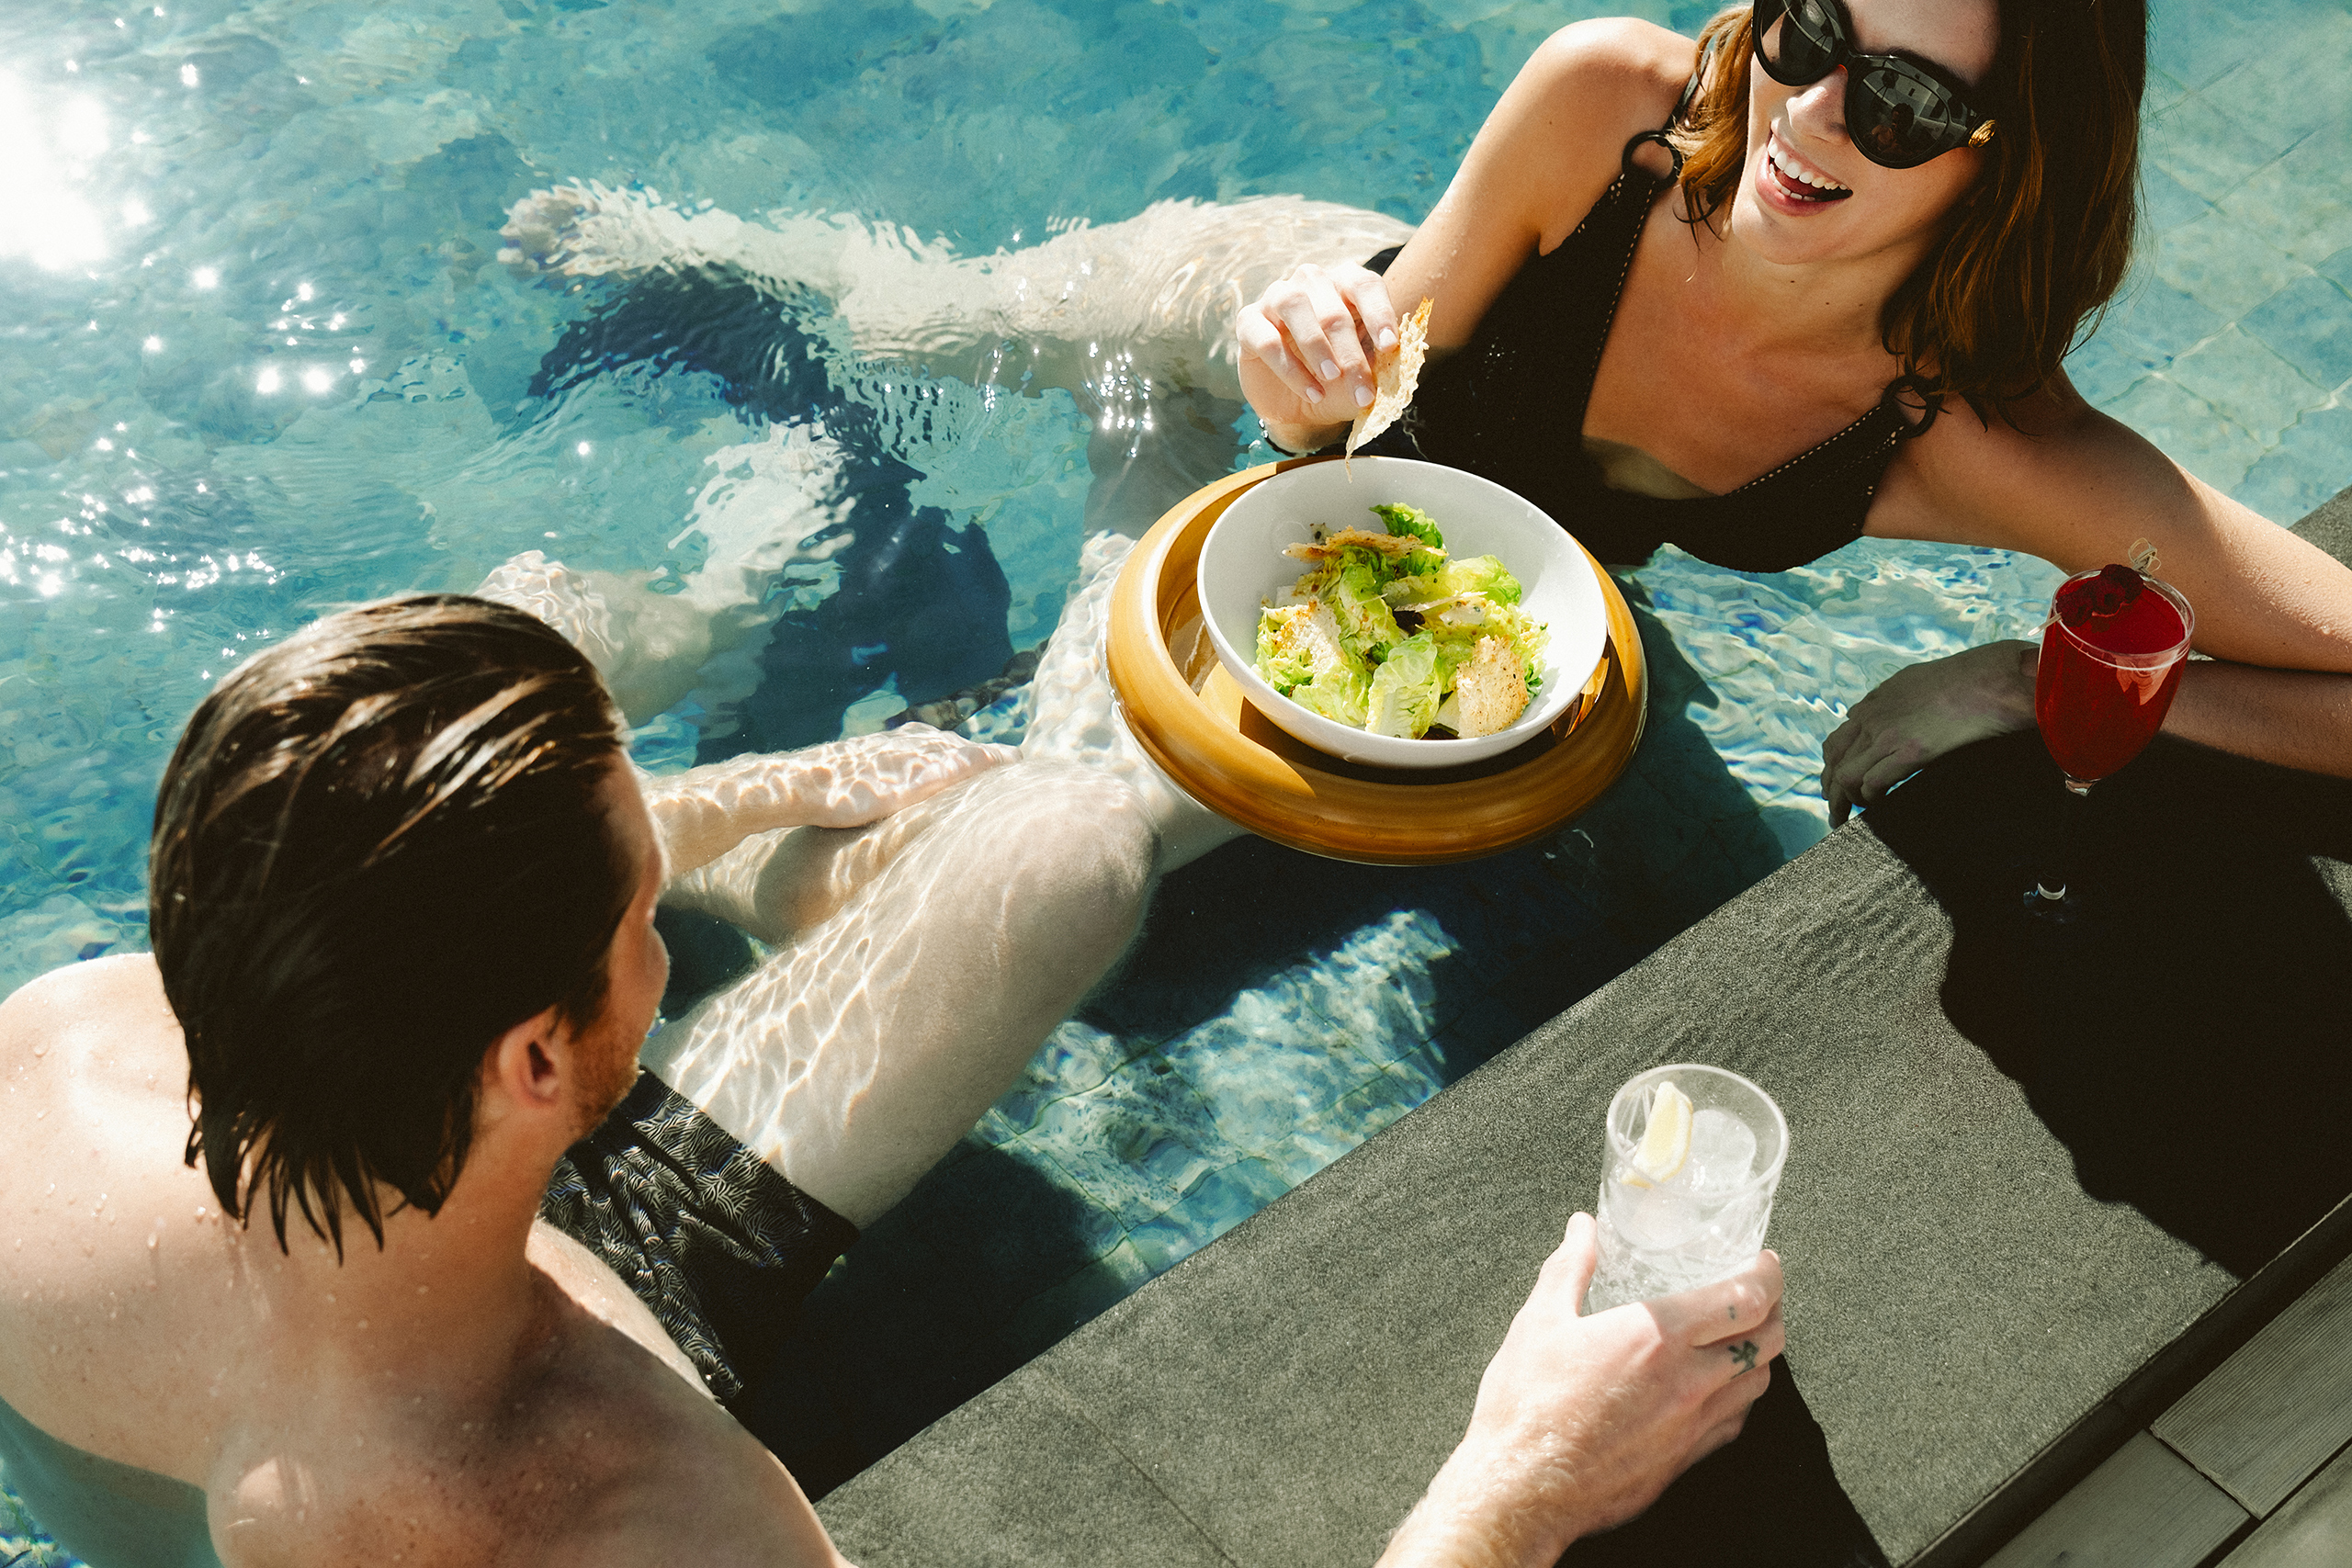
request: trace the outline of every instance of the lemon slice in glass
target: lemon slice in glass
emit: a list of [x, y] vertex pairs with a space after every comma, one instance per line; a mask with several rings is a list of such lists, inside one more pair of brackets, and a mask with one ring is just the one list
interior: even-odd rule
[[1654, 1087], [1645, 1135], [1621, 1179], [1628, 1184], [1645, 1187], [1667, 1181], [1679, 1172], [1689, 1156], [1694, 1111], [1690, 1099], [1671, 1081], [1661, 1081]]

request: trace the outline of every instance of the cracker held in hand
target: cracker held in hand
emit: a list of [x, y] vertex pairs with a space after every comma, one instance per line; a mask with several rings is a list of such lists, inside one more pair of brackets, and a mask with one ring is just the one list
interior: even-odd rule
[[1387, 431], [1413, 399], [1426, 354], [1427, 326], [1433, 301], [1425, 296], [1415, 311], [1401, 323], [1397, 348], [1380, 361], [1377, 369], [1376, 395], [1374, 403], [1357, 416], [1345, 444], [1343, 458], [1351, 472], [1352, 451]]

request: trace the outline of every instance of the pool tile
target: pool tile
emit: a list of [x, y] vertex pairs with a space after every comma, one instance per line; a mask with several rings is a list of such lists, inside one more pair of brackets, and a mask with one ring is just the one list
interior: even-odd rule
[[1094, 1089], [1051, 1102], [1041, 1112], [1036, 1129], [1022, 1141], [1047, 1153], [1088, 1201], [1106, 1211], [1130, 1229], [1155, 1217], [1196, 1179], [1242, 1155], [1215, 1125], [1205, 1104], [1163, 1055], [1154, 1053], [1130, 1065]]
[[2194, 195], [2211, 203], [2230, 193], [2277, 153], [2256, 147], [2250, 130], [2225, 115], [2206, 95], [2191, 93], [2143, 122], [2143, 157], [2148, 172], [2161, 172]]
[[2107, 412], [2149, 439], [2197, 477], [2224, 491], [2232, 491], [2263, 454], [2263, 446], [2242, 428], [2229, 422], [2208, 402], [2163, 375], [2151, 375]]
[[1279, 1172], [1265, 1161], [1251, 1156], [1201, 1175], [1162, 1214], [1132, 1229], [1129, 1235], [1137, 1258], [1156, 1274], [1165, 1270], [1242, 1222], [1290, 1189]]
[[[2181, 386], [2210, 403], [2247, 432], [2265, 449], [2276, 445], [2281, 434], [2306, 412], [2325, 404], [2328, 394], [2262, 342], [2233, 324], [2174, 362], [2167, 374]], [[2333, 294], [2332, 286], [2319, 285]]]
[[2216, 211], [2160, 236], [2155, 252], [2155, 276], [2188, 294], [2223, 321], [2233, 321], [2308, 270], [2275, 246], [2252, 234], [2226, 203]]
[[2240, 16], [2234, 8], [2212, 6], [2171, 4], [2161, 6], [2150, 19], [2148, 48], [2149, 63], [2190, 87], [2203, 87], [2243, 65], [2273, 41], [2272, 37]]
[[1285, 1014], [1270, 1006], [1237, 1009], [1237, 1015], [1214, 1021], [1168, 1046], [1168, 1057], [1204, 1104], [1221, 1138], [1244, 1150], [1259, 1151], [1288, 1135], [1301, 1122], [1317, 1115], [1378, 1071], [1381, 1066], [1355, 1050], [1347, 1031], [1301, 1008]]
[[2148, 69], [2143, 96], [2143, 118], [2164, 112], [2186, 96], [2190, 90], [2187, 85], [2166, 72], [2151, 63]]
[[2347, 245], [2316, 265], [2316, 271], [2352, 294], [2352, 245]]
[[2338, 405], [2307, 412], [2284, 436], [2278, 446], [2253, 466], [2233, 493], [2234, 498], [2282, 525], [2295, 521], [2352, 483], [2352, 407]]
[[2294, 280], [2240, 321], [2240, 328], [2266, 344], [2320, 388], [2332, 389], [2352, 379], [2352, 299], [2342, 286], [2314, 274]]
[[2115, 374], [2120, 377], [2122, 365], [2137, 366], [2139, 372], [2124, 382], [2126, 389], [2147, 371], [2164, 369], [2173, 358], [2221, 330], [2226, 321], [2189, 294], [2157, 276], [2143, 266], [2134, 273], [2094, 335], [2094, 341], [2105, 344], [2120, 359]]
[[1010, 1090], [995, 1105], [982, 1124], [984, 1130], [1000, 1123], [1012, 1134], [1033, 1129], [1046, 1103], [1095, 1088], [1149, 1046], [1074, 1019], [1058, 1025]]
[[2282, 153], [2324, 126], [2339, 123], [2346, 118], [2346, 73], [2352, 64], [2352, 15], [2307, 6], [2296, 10], [2290, 31], [2283, 29], [2267, 36], [2256, 54], [2206, 89], [2206, 95], [2224, 114], [2250, 129], [2256, 147]]
[[2156, 164], [2143, 164], [2142, 178], [2143, 192], [2142, 219], [2157, 233], [2176, 228], [2202, 216], [2211, 209], [2209, 202]]
[[[2316, 132], [2255, 174], [2216, 204], [2226, 221], [2300, 262], [2314, 265], [2352, 243], [2352, 182], [2347, 182], [2346, 170], [2352, 167], [2352, 118]], [[2352, 62], [2346, 62], [2346, 74], [2352, 74]]]

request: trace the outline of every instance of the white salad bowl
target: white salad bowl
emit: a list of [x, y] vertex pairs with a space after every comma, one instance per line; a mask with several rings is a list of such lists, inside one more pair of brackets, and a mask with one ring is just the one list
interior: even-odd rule
[[[1251, 704], [1277, 726], [1307, 745], [1352, 762], [1396, 768], [1449, 768], [1515, 750], [1559, 718], [1587, 682], [1603, 653], [1607, 632], [1606, 607], [1593, 567], [1574, 538], [1541, 509], [1503, 487], [1463, 470], [1406, 458], [1367, 457], [1352, 466], [1330, 461], [1290, 469], [1260, 482], [1232, 502], [1211, 529], [1198, 556], [1197, 586], [1204, 619], [1220, 661]], [[1282, 695], [1258, 674], [1254, 661], [1260, 613], [1280, 590], [1295, 582], [1309, 564], [1283, 554], [1284, 547], [1350, 526], [1385, 532], [1385, 524], [1368, 509], [1379, 503], [1418, 507], [1438, 525], [1451, 558], [1493, 555], [1521, 581], [1522, 608], [1548, 627], [1539, 689], [1520, 718], [1499, 732], [1473, 739], [1416, 739], [1377, 735], [1329, 719]]]

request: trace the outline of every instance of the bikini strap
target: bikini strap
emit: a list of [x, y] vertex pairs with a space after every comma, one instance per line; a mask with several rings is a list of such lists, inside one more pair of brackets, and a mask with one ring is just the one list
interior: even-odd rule
[[[1662, 184], [1669, 184], [1679, 179], [1684, 162], [1684, 154], [1673, 144], [1664, 130], [1651, 130], [1638, 133], [1626, 143], [1621, 158], [1621, 169], [1623, 175], [1654, 179]], [[1639, 147], [1652, 142], [1666, 149], [1671, 159], [1671, 170], [1663, 179], [1649, 175], [1634, 163], [1634, 154]]]

